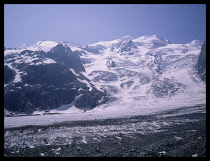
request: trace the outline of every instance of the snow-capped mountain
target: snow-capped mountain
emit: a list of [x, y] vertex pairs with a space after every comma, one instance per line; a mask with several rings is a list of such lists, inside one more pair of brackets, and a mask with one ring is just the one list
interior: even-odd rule
[[25, 49], [29, 47], [29, 46], [30, 45], [24, 44], [19, 48], [21, 49]]
[[[92, 111], [102, 108], [104, 110], [114, 111], [129, 113], [135, 113], [142, 108], [160, 107], [162, 108], [174, 106], [179, 107], [205, 103], [206, 83], [200, 79], [196, 67], [201, 49], [202, 41], [195, 40], [186, 44], [172, 44], [169, 40], [161, 38], [156, 35], [146, 35], [141, 37], [125, 36], [116, 40], [106, 41], [102, 41], [82, 47], [82, 46], [66, 42], [40, 41], [34, 45], [18, 50], [8, 50], [4, 52], [5, 62], [5, 108], [9, 110], [15, 110], [10, 107], [14, 107], [22, 108], [22, 104], [29, 102], [25, 108], [32, 107], [28, 104], [33, 104], [33, 108], [42, 107], [35, 102], [45, 102], [43, 107], [55, 108], [63, 104], [67, 104], [73, 102], [77, 108], [90, 106], [93, 107], [99, 106]], [[32, 99], [24, 96], [37, 97], [41, 100], [35, 99], [33, 102]], [[49, 94], [49, 90], [53, 94], [48, 97], [40, 98]], [[27, 88], [25, 95], [20, 94]], [[13, 104], [16, 100], [20, 104]], [[55, 93], [51, 91], [60, 91]], [[47, 83], [45, 78], [47, 76]]]
[[78, 48], [74, 48], [73, 51], [79, 54], [86, 70], [83, 74], [97, 85], [106, 89], [116, 103], [108, 105], [117, 108], [132, 108], [136, 107], [136, 109], [147, 106], [170, 106], [168, 105], [180, 106], [197, 104], [205, 102], [205, 83], [198, 76], [195, 68], [201, 48], [202, 42], [197, 40], [191, 42], [186, 44], [172, 44], [169, 40], [161, 38], [156, 35], [148, 35], [135, 38], [130, 36], [128, 36], [110, 41], [101, 41], [93, 44], [89, 44], [88, 47], [98, 50], [98, 53], [92, 53], [84, 49]]
[[6, 110], [13, 111], [30, 113], [37, 109], [41, 110], [52, 109], [56, 108], [64, 104], [68, 104], [74, 102], [74, 106], [78, 108], [93, 108], [106, 100], [107, 94], [99, 88], [97, 89], [90, 80], [85, 77], [81, 72], [85, 72], [85, 69], [80, 60], [79, 56], [71, 51], [70, 47], [64, 44], [51, 41], [38, 41], [35, 45], [27, 47], [25, 49], [5, 51], [4, 56], [4, 106]]

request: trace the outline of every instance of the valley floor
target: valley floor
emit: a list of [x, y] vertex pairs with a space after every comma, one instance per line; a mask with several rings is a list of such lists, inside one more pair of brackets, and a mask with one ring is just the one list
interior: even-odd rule
[[[190, 157], [194, 156], [201, 157], [206, 157], [206, 105], [201, 106], [185, 107], [154, 114], [150, 115], [134, 116], [131, 117], [87, 120], [63, 122], [49, 125], [31, 125], [19, 127], [5, 128], [4, 131], [4, 156], [9, 157]], [[186, 112], [189, 111], [193, 111], [193, 109], [198, 109], [193, 112]]]

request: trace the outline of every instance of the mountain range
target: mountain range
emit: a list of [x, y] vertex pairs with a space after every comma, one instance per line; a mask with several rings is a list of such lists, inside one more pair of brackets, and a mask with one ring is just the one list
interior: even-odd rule
[[30, 114], [37, 110], [48, 110], [57, 108], [63, 105], [72, 103], [77, 109], [91, 109], [102, 106], [126, 109], [125, 108], [154, 106], [158, 105], [166, 106], [170, 104], [182, 106], [190, 104], [201, 104], [205, 102], [206, 84], [206, 42], [197, 40], [184, 44], [174, 44], [168, 40], [155, 35], [147, 35], [139, 37], [126, 36], [110, 41], [102, 41], [84, 46], [79, 45], [65, 41], [58, 42], [50, 41], [40, 41], [31, 46], [24, 44], [20, 49], [4, 48], [4, 108], [9, 111], [28, 113]]

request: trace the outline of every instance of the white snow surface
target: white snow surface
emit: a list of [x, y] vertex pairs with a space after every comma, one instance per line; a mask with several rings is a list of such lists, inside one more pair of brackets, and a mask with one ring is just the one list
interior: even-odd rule
[[45, 52], [49, 52], [52, 48], [59, 44], [59, 42], [52, 41], [42, 40], [44, 41], [39, 41], [33, 45], [29, 46], [29, 45], [24, 44], [19, 48], [21, 49], [13, 50], [8, 50], [4, 51], [4, 56], [6, 56], [12, 54], [18, 54], [23, 51], [26, 50], [36, 51], [40, 51], [41, 50]]
[[[106, 109], [111, 111], [113, 110], [120, 115], [124, 112], [128, 115], [131, 113], [136, 113], [140, 114], [146, 112], [146, 113], [152, 109], [164, 110], [166, 108], [177, 108], [185, 106], [190, 106], [198, 104], [205, 104], [206, 100], [206, 84], [199, 79], [196, 75], [194, 68], [203, 42], [196, 40], [186, 44], [170, 44], [168, 40], [163, 39], [156, 35], [148, 35], [137, 38], [126, 36], [122, 38], [110, 41], [102, 41], [91, 45], [96, 47], [100, 45], [107, 47], [98, 55], [89, 53], [80, 57], [83, 58], [89, 58], [92, 62], [84, 65], [86, 70], [83, 74], [92, 81], [97, 77], [102, 76], [100, 72], [110, 72], [117, 75], [118, 79], [117, 80], [99, 81], [93, 83], [99, 87], [102, 86], [111, 86], [118, 90], [118, 92], [109, 91], [111, 96], [117, 98], [117, 101], [108, 104]], [[170, 95], [170, 93], [162, 98], [155, 97], [151, 88], [155, 83], [159, 84], [166, 79], [171, 81], [174, 86], [176, 82], [183, 84], [179, 91], [174, 94]], [[110, 50], [110, 47], [114, 44], [126, 39], [130, 39], [135, 43], [138, 48], [135, 51], [134, 55], [127, 55]], [[113, 68], [109, 68], [106, 62], [111, 60], [115, 62], [117, 67]], [[162, 70], [162, 73], [158, 73], [157, 70], [159, 66], [164, 66], [164, 64], [168, 65]], [[154, 43], [163, 44], [159, 47], [153, 47]], [[145, 82], [139, 83], [143, 80], [149, 78], [150, 82]], [[122, 86], [122, 84], [130, 81], [132, 81], [131, 85], [127, 84]], [[108, 79], [111, 74], [107, 74]], [[103, 110], [104, 113], [107, 110]], [[99, 108], [98, 106], [95, 110]]]
[[83, 80], [78, 78], [79, 81], [85, 84], [89, 87], [89, 91], [92, 91], [92, 88], [90, 84], [87, 80]]
[[29, 50], [36, 51], [37, 50], [41, 50], [45, 52], [48, 52], [49, 51], [54, 47], [60, 43], [52, 41], [47, 41], [45, 40], [43, 41], [38, 41], [35, 45], [27, 47], [26, 49]]
[[14, 55], [18, 54], [24, 50], [25, 49], [22, 49], [18, 50], [8, 50], [4, 51], [4, 56], [5, 56], [13, 54], [11, 55], [15, 54]]
[[[26, 73], [19, 71], [19, 69], [17, 69], [17, 65], [23, 63], [25, 63], [29, 65], [38, 65], [49, 64], [56, 63], [56, 61], [52, 59], [48, 58], [40, 58], [36, 56], [38, 55], [30, 56], [26, 55], [28, 54], [27, 52], [24, 54], [20, 54], [24, 49], [22, 50], [12, 50], [4, 51], [4, 56], [15, 55], [15, 57], [14, 58], [10, 58], [4, 59], [4, 65], [6, 65], [11, 69], [15, 71], [15, 73], [16, 73], [14, 82], [21, 82], [21, 76]], [[12, 60], [14, 61], [14, 64], [9, 62]], [[46, 47], [43, 48], [46, 49]]]

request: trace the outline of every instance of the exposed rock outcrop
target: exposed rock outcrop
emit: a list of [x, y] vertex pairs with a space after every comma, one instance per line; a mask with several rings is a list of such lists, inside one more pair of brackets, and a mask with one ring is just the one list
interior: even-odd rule
[[206, 42], [204, 42], [201, 48], [201, 51], [198, 57], [198, 62], [197, 60], [196, 68], [198, 72], [199, 77], [204, 81], [206, 81]]
[[72, 101], [77, 108], [93, 108], [102, 103], [106, 102], [107, 98], [107, 94], [104, 92], [95, 88], [93, 84], [80, 72], [86, 71], [80, 60], [80, 58], [77, 54], [72, 52], [69, 46], [60, 43], [50, 50], [51, 51], [46, 52], [42, 50], [34, 50], [25, 49], [21, 52], [17, 54], [10, 54], [5, 56], [4, 76], [4, 107], [9, 111], [17, 112], [32, 113], [35, 109], [46, 110], [53, 109], [65, 104], [70, 104]]

